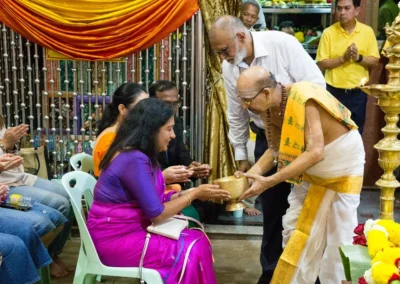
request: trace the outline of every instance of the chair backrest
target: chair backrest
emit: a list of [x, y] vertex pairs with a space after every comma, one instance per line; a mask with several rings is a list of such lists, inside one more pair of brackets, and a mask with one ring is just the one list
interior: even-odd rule
[[70, 159], [70, 163], [72, 167], [75, 171], [78, 171], [89, 172], [94, 170], [94, 165], [93, 158], [92, 156], [85, 153], [80, 153], [73, 155]]
[[[87, 173], [79, 171], [74, 171], [65, 174], [62, 178], [62, 183], [66, 191], [68, 192], [73, 209], [78, 225], [80, 233], [82, 243], [84, 247], [88, 260], [101, 264], [101, 263], [94, 245], [86, 225], [86, 219], [82, 209], [82, 195], [85, 196], [85, 192], [91, 194], [96, 183], [96, 179], [94, 177]], [[71, 186], [72, 183], [75, 186]], [[88, 203], [88, 200], [85, 201]]]

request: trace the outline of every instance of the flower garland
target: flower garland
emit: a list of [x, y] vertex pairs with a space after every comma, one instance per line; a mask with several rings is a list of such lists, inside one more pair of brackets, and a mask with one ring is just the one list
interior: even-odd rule
[[358, 281], [359, 284], [400, 284], [400, 275], [399, 271], [400, 261], [400, 224], [390, 220], [368, 220], [365, 224], [360, 224], [353, 232], [357, 235], [354, 238], [353, 244], [367, 246], [369, 254], [372, 258], [371, 265], [371, 269], [367, 270], [364, 275]]

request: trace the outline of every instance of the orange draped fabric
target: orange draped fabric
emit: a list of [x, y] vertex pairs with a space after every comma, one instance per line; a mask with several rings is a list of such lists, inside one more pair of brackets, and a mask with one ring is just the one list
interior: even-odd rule
[[0, 21], [27, 39], [40, 45], [75, 59], [92, 60], [106, 60], [125, 56], [147, 48], [160, 41], [183, 24], [200, 8], [197, 0], [70, 0], [66, 1], [54, 0], [0, 0]]

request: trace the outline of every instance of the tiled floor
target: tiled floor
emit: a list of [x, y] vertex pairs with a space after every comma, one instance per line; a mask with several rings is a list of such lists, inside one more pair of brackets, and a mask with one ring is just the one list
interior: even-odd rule
[[[244, 222], [237, 220], [233, 223], [244, 225], [252, 225], [252, 226], [212, 225], [205, 226], [212, 240], [212, 243], [216, 262], [214, 266], [219, 284], [240, 284], [244, 283], [248, 284], [257, 283], [261, 270], [259, 259], [262, 229], [260, 226], [254, 226], [261, 223], [261, 217], [256, 217], [254, 221]], [[358, 212], [360, 223], [368, 219], [374, 219], [379, 218], [379, 190], [364, 190], [361, 195], [361, 202]], [[77, 260], [80, 242], [78, 238], [74, 237], [67, 244], [61, 257], [69, 264], [75, 265]], [[103, 283], [139, 283], [129, 279], [111, 278], [103, 277]], [[54, 279], [51, 283], [58, 284], [68, 284], [73, 282], [73, 274], [68, 277], [63, 279]], [[400, 221], [400, 203], [396, 203], [395, 220]], [[222, 218], [229, 219], [229, 213]], [[248, 221], [251, 217], [245, 216]], [[230, 217], [232, 221], [234, 217]]]
[[[215, 261], [214, 265], [217, 277], [218, 284], [230, 284], [247, 283], [245, 284], [257, 283], [258, 278], [261, 273], [261, 267], [259, 263], [259, 251], [261, 242], [252, 240], [212, 240], [213, 250]], [[74, 238], [68, 242], [61, 257], [67, 264], [75, 265], [77, 260], [79, 250], [80, 242], [79, 238]], [[114, 283], [118, 284], [129, 283], [140, 283], [132, 279], [125, 278], [103, 277], [102, 279], [102, 283], [109, 284]], [[61, 279], [53, 279], [51, 284], [69, 284], [73, 282], [73, 276], [71, 273], [68, 277]]]

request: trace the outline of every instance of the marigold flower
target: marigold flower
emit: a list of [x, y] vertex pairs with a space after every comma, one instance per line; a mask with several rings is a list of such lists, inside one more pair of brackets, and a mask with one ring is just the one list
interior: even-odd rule
[[380, 230], [370, 230], [367, 237], [368, 246], [368, 250], [371, 257], [372, 258], [374, 258], [378, 252], [382, 251], [382, 250], [390, 247], [388, 239], [386, 235]]
[[374, 280], [376, 284], [387, 284], [392, 277], [394, 277], [393, 275], [399, 276], [398, 268], [393, 265], [381, 262], [375, 264], [372, 268], [372, 277]]

